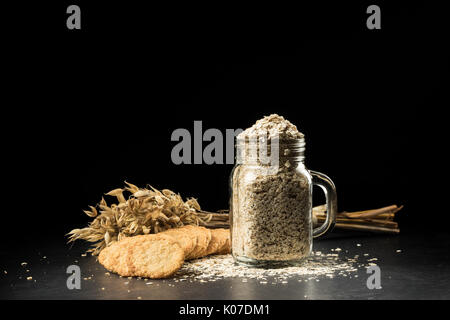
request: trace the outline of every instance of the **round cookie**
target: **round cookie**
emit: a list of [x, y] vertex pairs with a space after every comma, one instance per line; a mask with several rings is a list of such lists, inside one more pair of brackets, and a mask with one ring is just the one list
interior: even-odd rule
[[185, 230], [185, 227], [178, 227], [180, 228], [175, 228], [169, 229], [160, 233], [157, 234], [160, 235], [167, 235], [173, 237], [183, 249], [186, 258], [192, 253], [196, 246], [197, 240], [196, 242], [196, 237], [192, 236], [189, 231]]
[[176, 241], [169, 236], [153, 235], [142, 235], [138, 236], [135, 236], [128, 246], [128, 253], [127, 257], [128, 267], [132, 275], [150, 278], [165, 278], [170, 276], [180, 269], [184, 261], [184, 251]]
[[230, 230], [226, 229], [217, 229], [217, 231], [220, 235], [218, 236], [224, 239], [225, 239], [223, 246], [217, 250], [216, 254], [227, 254], [231, 253], [231, 245]]
[[229, 230], [223, 229], [211, 229], [211, 240], [208, 246], [206, 255], [207, 254], [208, 255], [217, 253], [224, 248], [228, 239], [229, 239]]
[[187, 258], [188, 259], [194, 259], [202, 257], [206, 255], [207, 250], [209, 243], [211, 240], [211, 231], [208, 229], [204, 227], [196, 226], [188, 225], [190, 226], [185, 226], [186, 230], [188, 230], [191, 234], [193, 236], [197, 239], [197, 243], [196, 246], [192, 252]]
[[100, 252], [99, 257], [99, 262], [108, 270], [118, 274], [122, 276], [130, 276], [131, 274], [127, 263], [128, 245], [132, 238], [133, 237], [129, 237], [113, 243], [109, 246], [105, 248]]
[[197, 227], [192, 225], [186, 225], [179, 228], [180, 229], [193, 241], [194, 245], [194, 246], [191, 251], [185, 256], [185, 260], [188, 260], [193, 259], [194, 256], [198, 250], [199, 238]]

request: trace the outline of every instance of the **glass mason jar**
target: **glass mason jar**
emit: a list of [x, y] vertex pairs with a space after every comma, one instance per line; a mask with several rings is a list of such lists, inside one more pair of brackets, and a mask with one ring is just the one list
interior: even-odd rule
[[[265, 146], [261, 147], [261, 140], [251, 141], [247, 139], [237, 139], [236, 146], [236, 164], [232, 171], [230, 178], [231, 197], [230, 202], [230, 219], [232, 254], [236, 262], [248, 265], [262, 267], [292, 265], [297, 265], [310, 255], [312, 248], [312, 239], [324, 235], [334, 227], [337, 208], [337, 203], [335, 187], [331, 179], [321, 173], [309, 170], [304, 166], [304, 157], [305, 143], [304, 138], [286, 141], [265, 140]], [[312, 223], [312, 195], [313, 185], [320, 186], [326, 195], [327, 215], [324, 224], [314, 229]]]

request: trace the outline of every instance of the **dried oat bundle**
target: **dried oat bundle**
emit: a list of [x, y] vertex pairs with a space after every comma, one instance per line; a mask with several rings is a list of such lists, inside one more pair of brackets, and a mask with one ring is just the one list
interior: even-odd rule
[[[145, 188], [140, 188], [125, 181], [126, 187], [122, 189], [114, 189], [106, 194], [117, 198], [118, 203], [108, 206], [104, 198], [100, 202], [96, 207], [90, 206], [90, 210], [83, 210], [89, 217], [96, 218], [85, 228], [79, 229], [75, 229], [68, 233], [70, 242], [80, 239], [95, 243], [92, 248], [88, 250], [92, 255], [96, 255], [104, 248], [114, 242], [124, 238], [144, 234], [157, 233], [168, 229], [185, 225], [204, 225], [210, 221], [212, 215], [200, 212], [200, 206], [195, 198], [191, 198], [184, 202], [181, 196], [168, 189], [160, 191], [150, 186], [149, 189]], [[124, 192], [132, 193], [126, 200]]]

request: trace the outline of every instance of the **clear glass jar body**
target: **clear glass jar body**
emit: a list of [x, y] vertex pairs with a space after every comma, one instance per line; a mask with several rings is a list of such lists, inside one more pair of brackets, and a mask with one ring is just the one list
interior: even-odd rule
[[[284, 145], [280, 144], [279, 164], [269, 169], [267, 165], [262, 165], [252, 159], [246, 158], [235, 166], [230, 177], [231, 196], [230, 203], [230, 218], [232, 249], [232, 254], [236, 262], [249, 265], [258, 266], [295, 265], [301, 263], [312, 252], [312, 241], [314, 234], [312, 222], [312, 194], [314, 177], [304, 164], [304, 143], [303, 139], [294, 143]], [[327, 220], [329, 230], [331, 219]]]

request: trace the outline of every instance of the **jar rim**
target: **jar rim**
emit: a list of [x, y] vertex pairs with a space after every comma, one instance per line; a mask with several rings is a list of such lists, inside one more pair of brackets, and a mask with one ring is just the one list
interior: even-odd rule
[[262, 153], [269, 157], [275, 156], [278, 160], [282, 161], [289, 160], [302, 162], [304, 159], [305, 143], [305, 139], [303, 138], [284, 140], [275, 139], [263, 140], [265, 139], [260, 140], [255, 137], [254, 139], [236, 139], [236, 158], [241, 163], [258, 161], [262, 151]]
[[282, 139], [264, 136], [262, 135], [263, 136], [258, 136], [250, 137], [246, 136], [242, 138], [236, 137], [236, 145], [244, 143], [250, 143], [252, 144], [262, 142], [267, 142], [271, 143], [272, 141], [277, 142], [281, 145], [281, 144], [286, 145], [297, 145], [297, 144], [301, 146], [307, 144], [305, 143], [305, 139], [304, 137], [293, 139]]

